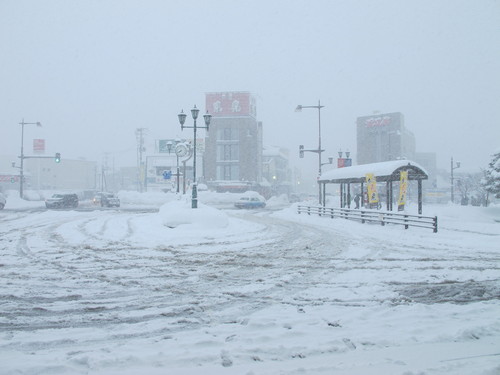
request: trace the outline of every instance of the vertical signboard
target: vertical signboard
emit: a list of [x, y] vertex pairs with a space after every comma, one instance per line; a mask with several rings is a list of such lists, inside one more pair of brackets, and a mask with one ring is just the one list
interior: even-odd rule
[[398, 207], [398, 211], [403, 211], [406, 201], [407, 190], [408, 180], [408, 171], [401, 171], [400, 174], [400, 187], [399, 192]]
[[368, 196], [368, 201], [370, 208], [373, 208], [378, 206], [379, 199], [378, 194], [376, 183], [376, 179], [373, 173], [368, 173], [365, 175], [366, 179]]

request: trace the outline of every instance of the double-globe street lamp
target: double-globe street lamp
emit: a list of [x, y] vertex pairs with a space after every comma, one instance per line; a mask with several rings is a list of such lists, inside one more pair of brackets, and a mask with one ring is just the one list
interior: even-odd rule
[[308, 106], [298, 105], [295, 110], [297, 112], [301, 112], [303, 108], [313, 108], [318, 109], [318, 128], [319, 132], [318, 149], [313, 149], [305, 150], [301, 145], [300, 150], [302, 156], [304, 151], [313, 152], [318, 154], [319, 160], [318, 167], [319, 165], [318, 176], [319, 198], [319, 204], [322, 204], [321, 183], [320, 185], [319, 180], [322, 172], [322, 168], [321, 153], [326, 150], [321, 149], [321, 110], [324, 106], [321, 105], [318, 99], [318, 105]]
[[24, 118], [20, 124], [22, 129], [21, 137], [21, 141], [20, 168], [20, 186], [19, 184], [20, 192], [20, 197], [22, 200], [23, 196], [24, 173], [24, 158], [25, 160], [24, 151], [24, 126], [27, 125], [36, 125], [40, 128], [42, 126], [40, 122], [24, 122]]
[[[199, 111], [195, 105], [191, 112], [194, 122], [194, 126], [184, 126], [185, 121], [187, 116], [182, 110], [180, 114], [178, 114], [179, 121], [181, 125], [181, 131], [185, 128], [193, 128], [194, 132], [193, 141], [193, 175], [192, 198], [192, 208], [197, 208], [197, 189], [196, 166], [196, 134], [198, 126], [196, 121], [198, 117]], [[206, 129], [208, 132], [211, 119], [212, 116], [207, 112], [204, 116], [205, 126], [199, 126], [199, 128]]]

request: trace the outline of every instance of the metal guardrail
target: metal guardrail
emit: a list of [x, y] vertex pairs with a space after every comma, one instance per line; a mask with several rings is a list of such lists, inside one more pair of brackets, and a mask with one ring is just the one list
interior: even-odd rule
[[437, 233], [438, 227], [437, 216], [432, 217], [419, 215], [411, 215], [399, 213], [395, 213], [384, 211], [377, 211], [342, 208], [333, 208], [317, 206], [308, 206], [298, 205], [298, 214], [307, 213], [308, 215], [315, 214], [322, 216], [333, 218], [339, 218], [362, 221], [362, 223], [371, 222], [379, 223], [383, 226], [386, 224], [404, 225], [407, 230], [410, 226], [426, 228], [432, 229], [434, 233]]

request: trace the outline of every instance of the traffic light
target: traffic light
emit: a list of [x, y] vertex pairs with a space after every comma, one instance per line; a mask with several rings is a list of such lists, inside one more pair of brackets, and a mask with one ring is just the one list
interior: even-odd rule
[[299, 157], [302, 158], [304, 157], [304, 147], [303, 145], [299, 145]]
[[55, 156], [55, 161], [56, 163], [60, 163], [61, 161], [61, 157], [60, 153], [56, 153]]

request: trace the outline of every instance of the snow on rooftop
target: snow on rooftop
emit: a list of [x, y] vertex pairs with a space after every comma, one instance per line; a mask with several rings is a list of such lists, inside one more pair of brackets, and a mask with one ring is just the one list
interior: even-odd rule
[[372, 173], [376, 176], [387, 176], [392, 174], [397, 169], [408, 165], [419, 168], [428, 175], [427, 171], [421, 165], [409, 160], [395, 160], [383, 162], [359, 165], [355, 166], [335, 169], [324, 172], [318, 181], [328, 181], [341, 179], [358, 178], [364, 178], [367, 173]]

